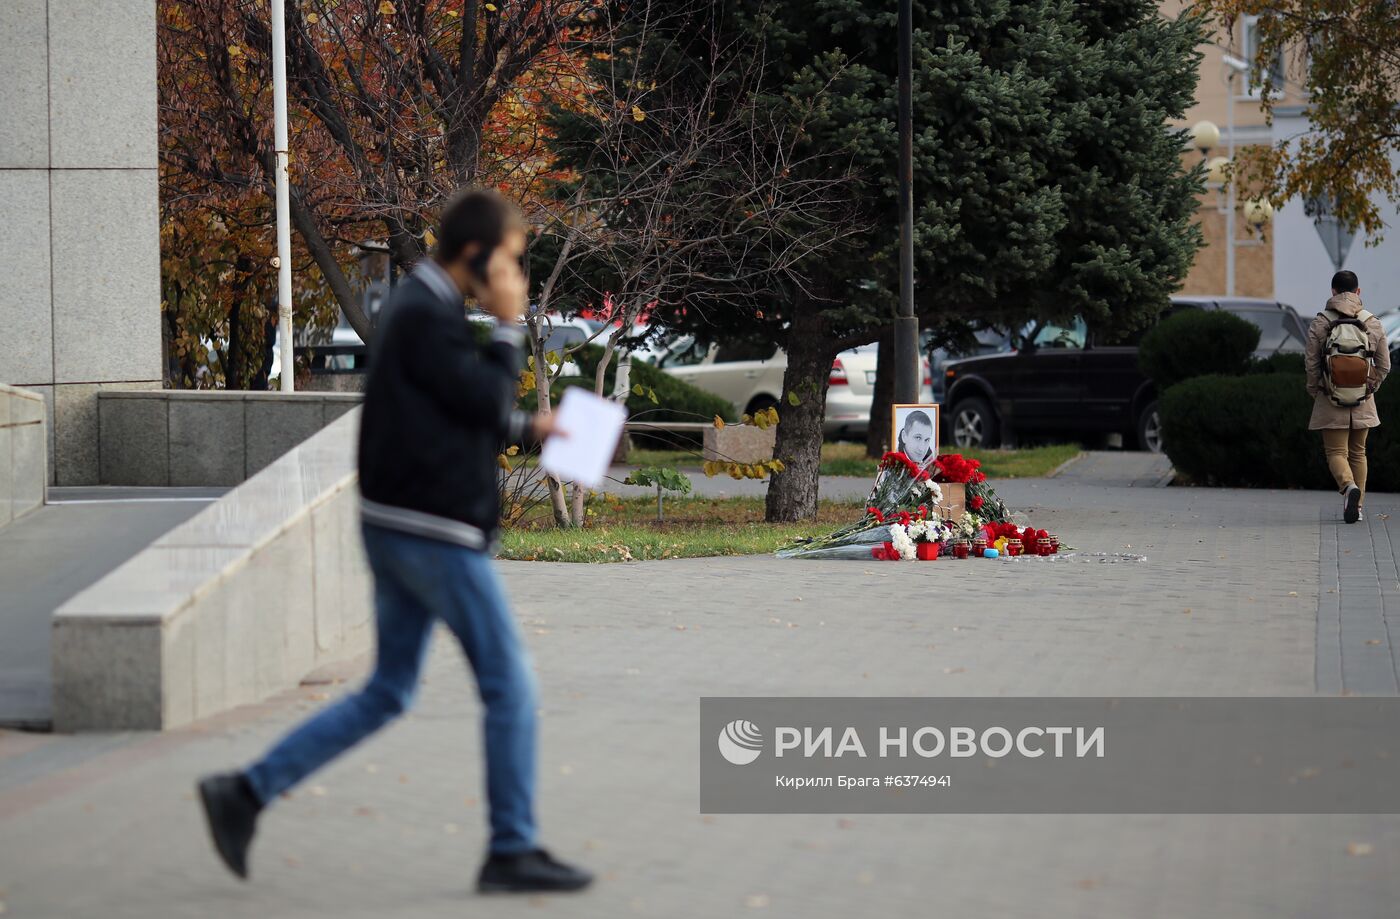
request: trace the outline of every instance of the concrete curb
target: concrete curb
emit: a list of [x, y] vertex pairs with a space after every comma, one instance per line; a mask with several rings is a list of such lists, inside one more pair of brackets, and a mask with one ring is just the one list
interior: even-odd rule
[[1058, 476], [1071, 466], [1081, 460], [1087, 455], [1082, 449], [1079, 453], [1063, 462], [1046, 474], [1045, 479], [1054, 478]]

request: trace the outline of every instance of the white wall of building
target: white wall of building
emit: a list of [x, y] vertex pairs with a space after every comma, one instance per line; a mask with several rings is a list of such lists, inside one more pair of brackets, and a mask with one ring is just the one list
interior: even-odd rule
[[98, 479], [97, 391], [161, 387], [160, 287], [157, 159], [156, 2], [147, 0], [0, 0], [0, 382], [30, 387], [45, 397], [49, 419], [52, 480], [57, 484], [94, 484]]
[[[1321, 309], [1330, 293], [1329, 282], [1335, 268], [1311, 219], [1305, 214], [1302, 201], [1296, 199], [1289, 202], [1275, 214], [1273, 225], [1275, 297], [1290, 304], [1306, 315]], [[1388, 225], [1383, 240], [1378, 246], [1368, 247], [1361, 235], [1353, 241], [1343, 267], [1356, 273], [1361, 283], [1363, 300], [1369, 310], [1379, 312], [1400, 306], [1400, 215], [1395, 204], [1378, 197], [1377, 202]], [[1307, 130], [1306, 118], [1299, 109], [1276, 112], [1273, 132], [1274, 142], [1295, 138]]]

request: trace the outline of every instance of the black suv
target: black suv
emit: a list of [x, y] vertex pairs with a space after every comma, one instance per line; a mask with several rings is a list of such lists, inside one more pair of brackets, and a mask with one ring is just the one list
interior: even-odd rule
[[[959, 448], [999, 446], [1011, 431], [1028, 434], [1077, 436], [1115, 432], [1155, 453], [1162, 449], [1155, 387], [1139, 370], [1137, 345], [1144, 331], [1114, 336], [1097, 333], [1079, 320], [1069, 327], [1044, 325], [1017, 350], [948, 362], [942, 370], [946, 389], [945, 439]], [[1176, 297], [1167, 313], [1186, 308], [1224, 309], [1261, 327], [1258, 357], [1305, 349], [1306, 325], [1292, 308], [1268, 299]]]

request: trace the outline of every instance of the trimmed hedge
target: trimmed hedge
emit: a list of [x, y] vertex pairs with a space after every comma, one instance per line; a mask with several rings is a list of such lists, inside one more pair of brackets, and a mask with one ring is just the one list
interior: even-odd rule
[[[1314, 400], [1306, 393], [1305, 376], [1300, 373], [1257, 373], [1244, 376], [1211, 376], [1191, 378], [1167, 389], [1161, 399], [1164, 449], [1176, 469], [1198, 484], [1249, 487], [1332, 489], [1336, 486], [1325, 465], [1320, 432], [1307, 430]], [[1400, 490], [1400, 384], [1383, 385], [1376, 397], [1380, 416], [1392, 422], [1371, 430], [1368, 440], [1368, 489], [1386, 491]]]
[[[631, 384], [643, 386], [643, 394], [630, 393], [626, 403], [629, 417], [639, 417], [646, 421], [710, 421], [717, 415], [728, 420], [737, 420], [735, 409], [728, 401], [684, 382], [649, 364], [633, 360], [630, 373]], [[570, 356], [580, 369], [582, 377], [562, 377], [554, 381], [551, 391], [555, 404], [565, 388], [572, 386], [582, 386], [592, 391], [594, 376], [603, 351], [601, 346], [589, 345]], [[615, 379], [617, 358], [615, 353], [605, 374], [604, 393], [610, 393]], [[520, 407], [532, 412], [537, 407], [537, 395], [532, 391], [521, 398]], [[656, 402], [652, 401], [646, 390], [655, 391]]]
[[1249, 373], [1283, 373], [1306, 374], [1304, 355], [1298, 352], [1287, 353], [1276, 353], [1266, 358], [1253, 360], [1249, 367]]
[[1144, 336], [1139, 348], [1139, 364], [1144, 374], [1154, 382], [1160, 392], [1177, 383], [1192, 377], [1216, 374], [1225, 375], [1241, 375], [1248, 371], [1254, 350], [1258, 347], [1259, 329], [1250, 322], [1227, 312], [1197, 309], [1185, 309], [1161, 321]]

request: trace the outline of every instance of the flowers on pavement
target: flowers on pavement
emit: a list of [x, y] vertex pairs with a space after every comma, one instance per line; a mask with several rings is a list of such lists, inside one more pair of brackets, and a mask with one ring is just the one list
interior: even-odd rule
[[[1046, 555], [1058, 550], [1058, 542], [1045, 530], [1013, 523], [1007, 507], [988, 483], [979, 461], [956, 454], [940, 454], [926, 471], [898, 451], [884, 454], [862, 519], [827, 536], [803, 540], [777, 554], [786, 558], [834, 558], [887, 560], [892, 561], [935, 560], [945, 553], [961, 558], [982, 554], [982, 546], [997, 549], [1000, 556]], [[962, 485], [966, 504], [955, 518], [952, 505], [944, 504], [945, 493], [940, 483]]]

